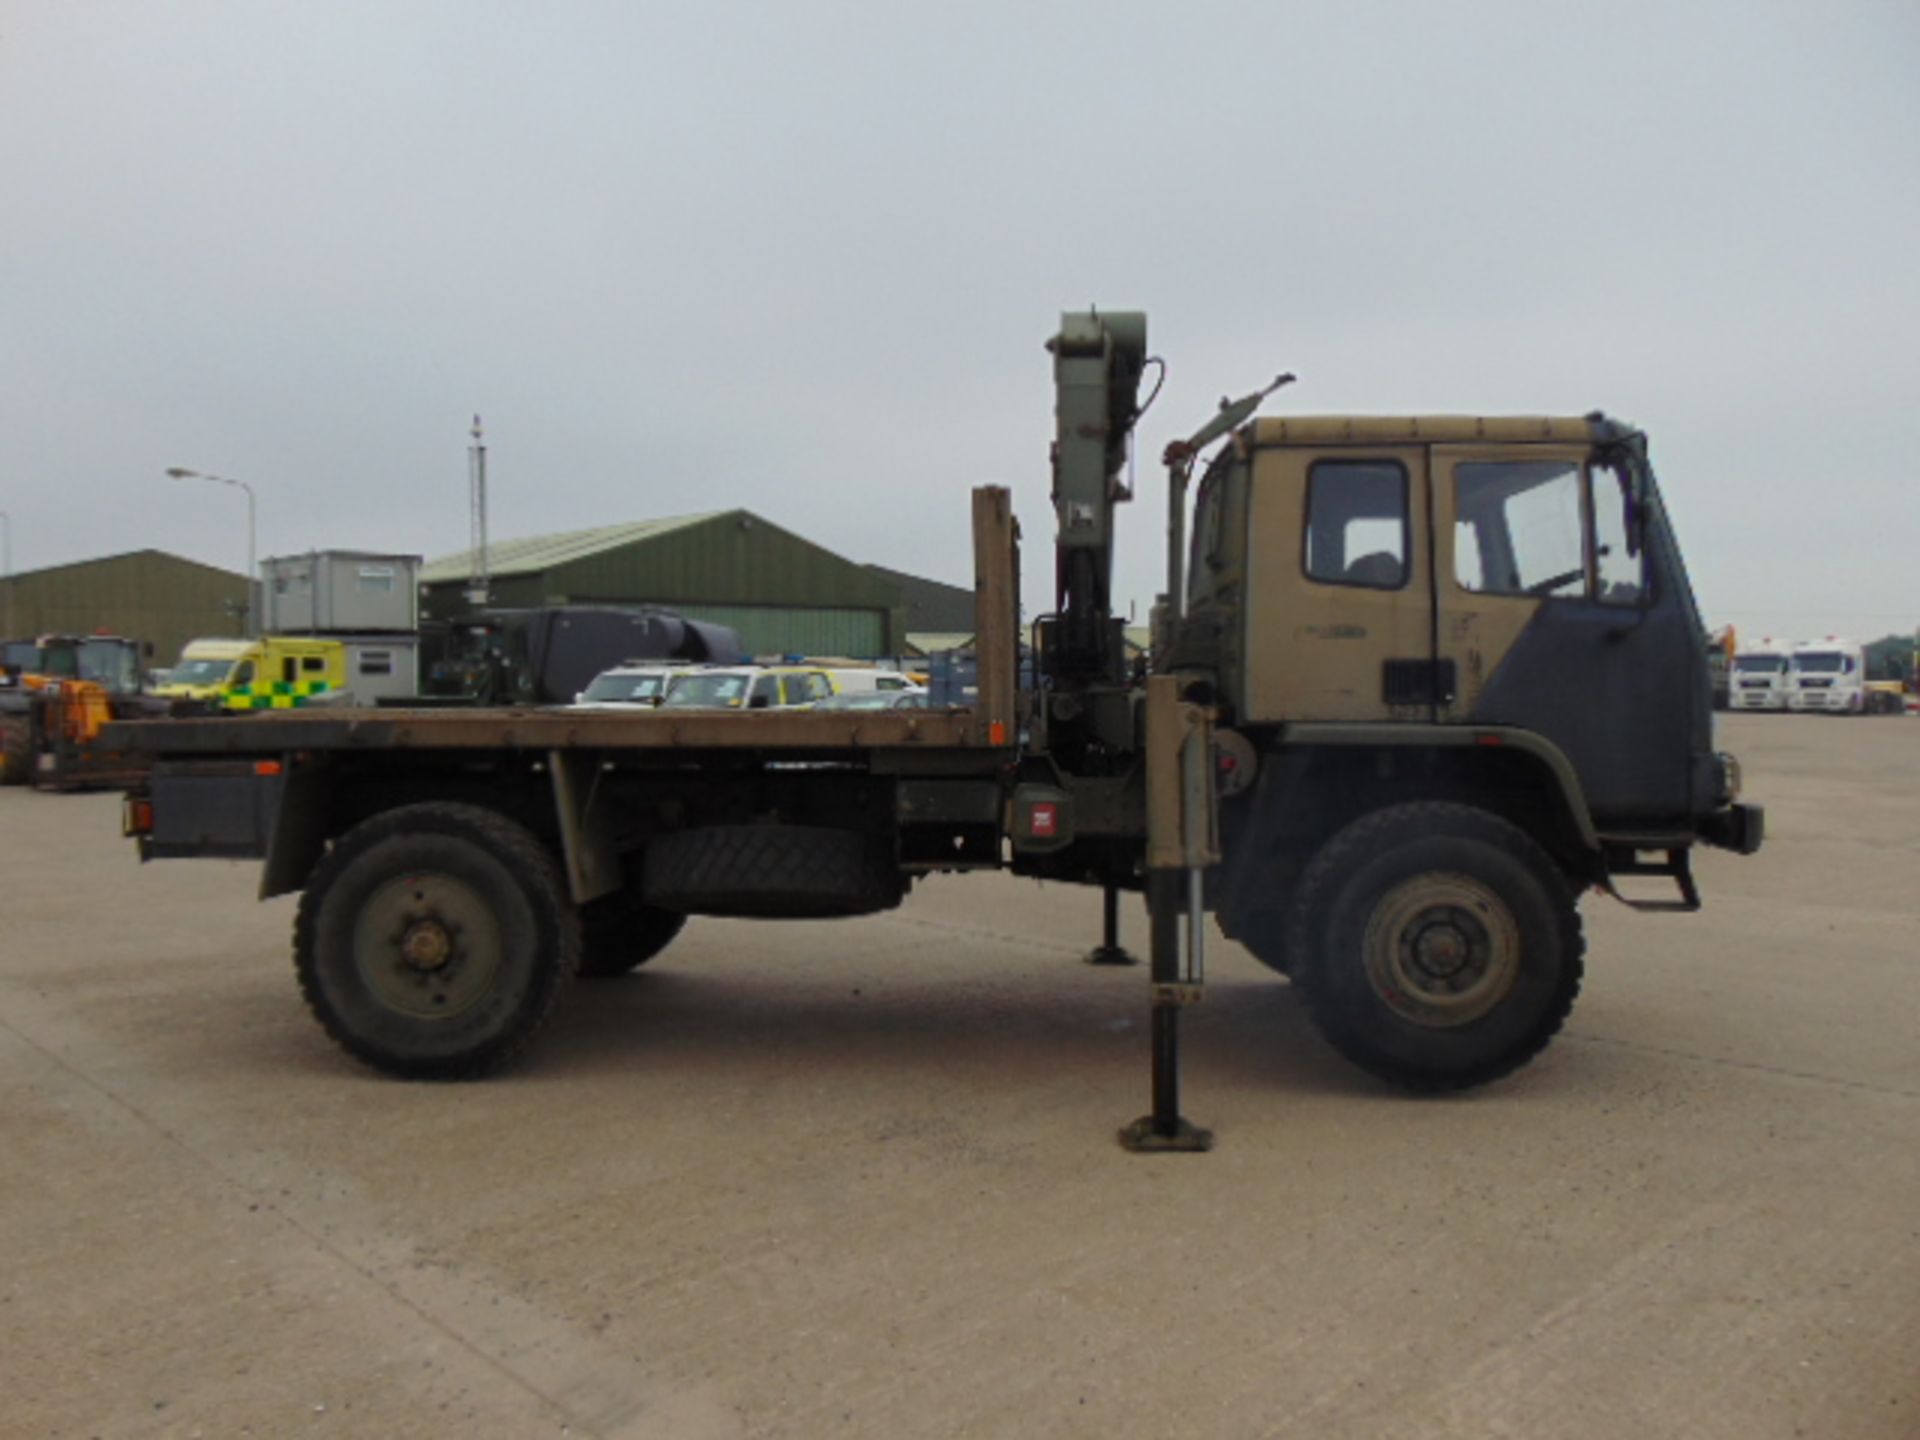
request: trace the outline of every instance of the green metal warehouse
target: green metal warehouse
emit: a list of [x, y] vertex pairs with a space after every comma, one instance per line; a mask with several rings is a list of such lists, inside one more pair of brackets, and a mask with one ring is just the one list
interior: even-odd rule
[[243, 635], [247, 585], [244, 576], [154, 549], [142, 550], [24, 572], [0, 580], [0, 637], [19, 640], [52, 633], [110, 633], [141, 641], [151, 666], [171, 666], [186, 642], [194, 638]]
[[[906, 611], [900, 585], [747, 511], [738, 509], [498, 542], [487, 547], [489, 605], [498, 609], [563, 604], [644, 604], [735, 628], [748, 652], [871, 659], [901, 653], [906, 635]], [[456, 620], [475, 608], [467, 593], [474, 559], [465, 551], [430, 561], [422, 569], [422, 616], [436, 620]]]

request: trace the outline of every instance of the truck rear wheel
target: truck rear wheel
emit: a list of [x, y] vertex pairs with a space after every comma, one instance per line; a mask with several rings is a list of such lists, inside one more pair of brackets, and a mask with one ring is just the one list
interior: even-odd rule
[[295, 963], [303, 994], [327, 1033], [348, 1052], [377, 1069], [406, 1078], [472, 1079], [501, 1067], [521, 1053], [545, 1021], [580, 956], [579, 920], [551, 854], [528, 830], [494, 811], [460, 804], [417, 804], [389, 811], [350, 830], [319, 863], [303, 895], [296, 924]]
[[1498, 1078], [1529, 1062], [1560, 1030], [1583, 978], [1583, 939], [1572, 893], [1553, 862], [1529, 836], [1499, 816], [1461, 804], [1423, 803], [1392, 807], [1365, 815], [1338, 832], [1311, 862], [1295, 895], [1290, 928], [1294, 976], [1317, 1028], [1342, 1054], [1366, 1070], [1406, 1088], [1433, 1091], [1464, 1088]]
[[684, 914], [647, 905], [636, 890], [621, 890], [581, 906], [582, 950], [578, 973], [582, 978], [607, 978], [625, 974], [655, 957], [681, 932], [687, 918]]

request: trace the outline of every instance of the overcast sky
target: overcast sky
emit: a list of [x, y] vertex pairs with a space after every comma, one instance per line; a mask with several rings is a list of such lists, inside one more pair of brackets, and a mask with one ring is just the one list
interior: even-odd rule
[[247, 536], [240, 494], [162, 475], [173, 464], [244, 478], [257, 489], [261, 555], [335, 546], [441, 555], [467, 545], [467, 425], [485, 416], [497, 538], [743, 505], [847, 556], [967, 584], [968, 487], [1011, 483], [1026, 532], [1028, 611], [1050, 606], [1050, 366], [1041, 345], [1065, 307], [1144, 308], [1171, 379], [1142, 429], [1142, 501], [1121, 513], [1120, 594], [1146, 604], [1162, 582], [1162, 445], [1283, 368], [1302, 376], [1269, 412], [1582, 412], [1599, 406], [1647, 426], [1706, 618], [1755, 634], [1875, 636], [1920, 625], [1920, 350], [1920, 4], [1816, 4], [966, 3], [489, 3], [483, 0], [0, 0], [0, 491], [17, 571], [151, 545], [240, 570]]

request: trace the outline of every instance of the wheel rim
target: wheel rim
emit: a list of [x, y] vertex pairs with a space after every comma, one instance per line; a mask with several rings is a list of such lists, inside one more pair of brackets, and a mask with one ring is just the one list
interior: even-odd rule
[[1400, 1016], [1428, 1028], [1453, 1028], [1481, 1019], [1510, 993], [1520, 968], [1520, 930], [1509, 908], [1493, 890], [1471, 877], [1437, 872], [1408, 879], [1387, 893], [1375, 908], [1363, 940], [1365, 971], [1374, 992]]
[[353, 952], [358, 977], [383, 1006], [416, 1018], [437, 1019], [453, 1017], [472, 1007], [491, 991], [502, 964], [500, 925], [484, 894], [465, 881], [442, 873], [398, 877], [377, 888], [362, 908], [355, 924]]

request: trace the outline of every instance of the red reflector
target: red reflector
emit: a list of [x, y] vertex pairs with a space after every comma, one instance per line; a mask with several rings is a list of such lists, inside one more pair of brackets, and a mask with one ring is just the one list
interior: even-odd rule
[[269, 760], [255, 762], [253, 769], [257, 776], [268, 777], [280, 775], [283, 770], [282, 762]]
[[1042, 802], [1033, 806], [1029, 833], [1036, 837], [1051, 837], [1057, 835], [1057, 812], [1055, 804]]
[[1475, 735], [1475, 743], [1480, 746], [1497, 747], [1504, 745], [1504, 738], [1497, 734], [1483, 733]]
[[990, 745], [1001, 746], [1006, 743], [1006, 727], [1004, 723], [996, 721], [990, 724], [989, 733]]
[[128, 799], [125, 804], [123, 818], [123, 833], [129, 836], [151, 834], [153, 827], [153, 807], [150, 799]]

